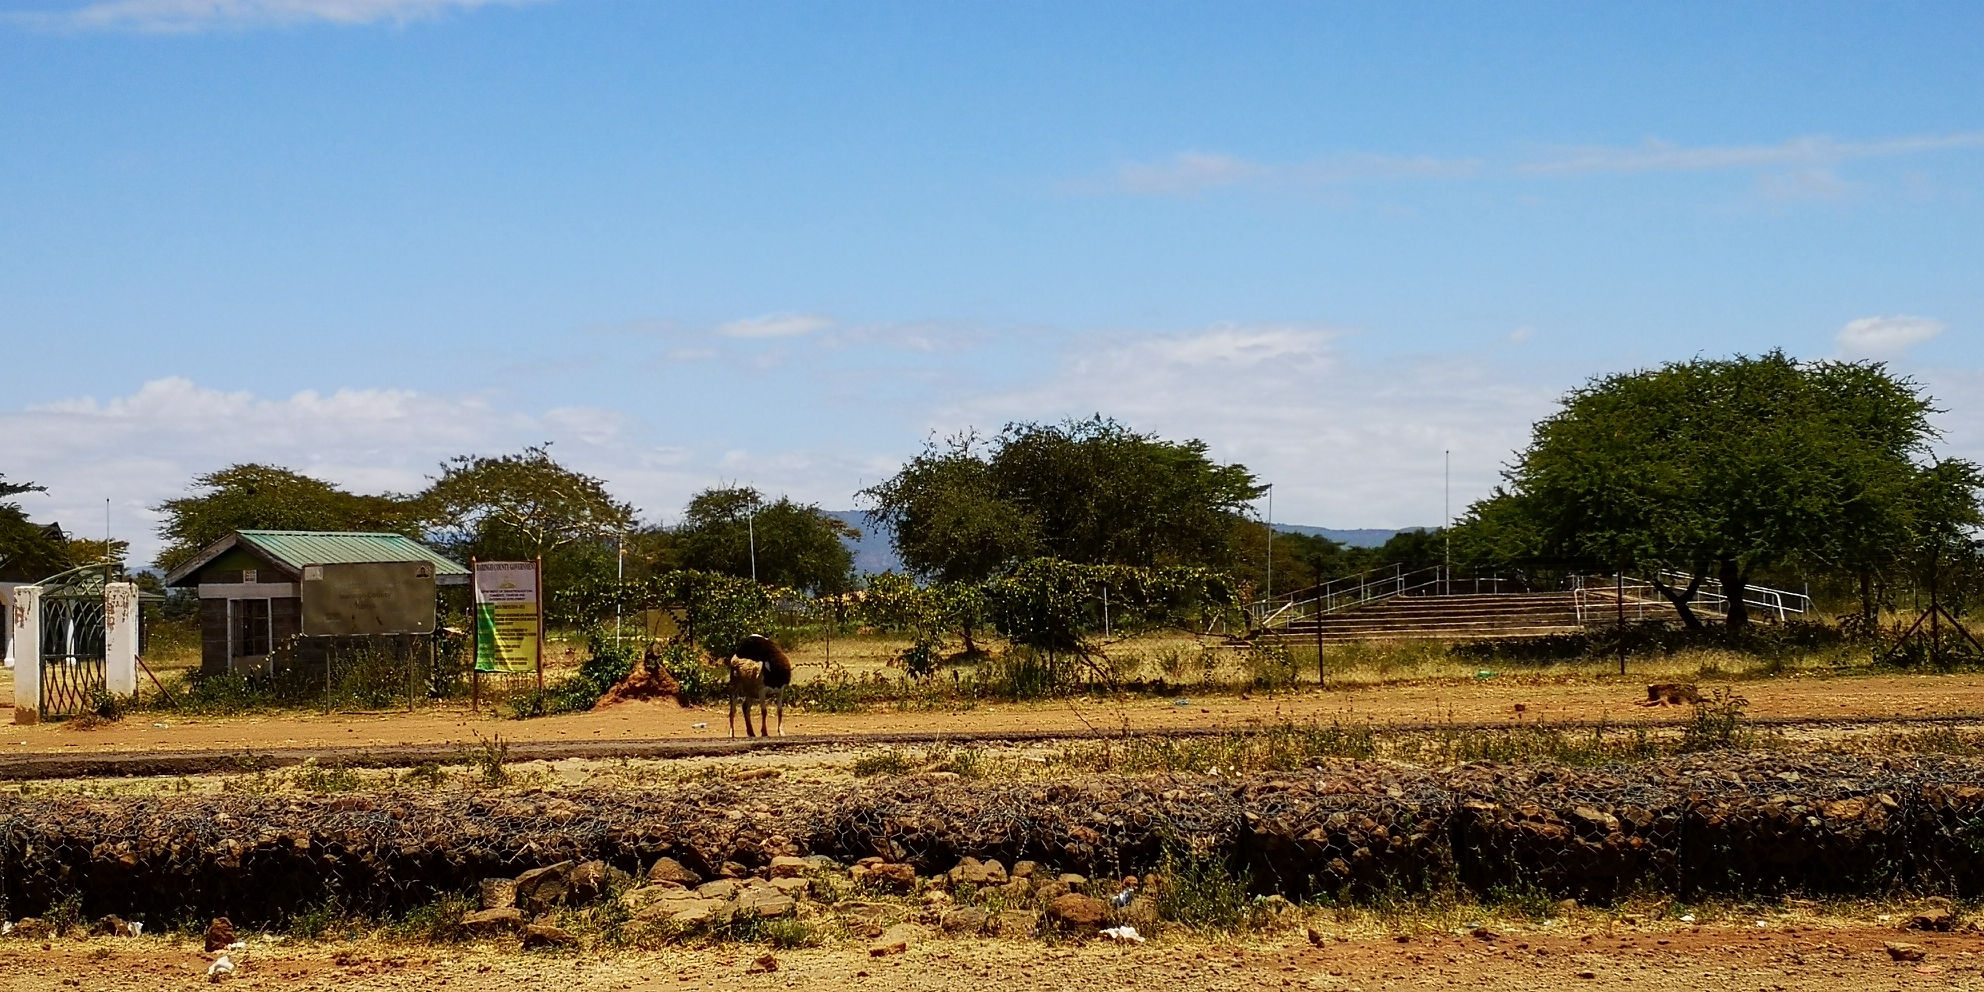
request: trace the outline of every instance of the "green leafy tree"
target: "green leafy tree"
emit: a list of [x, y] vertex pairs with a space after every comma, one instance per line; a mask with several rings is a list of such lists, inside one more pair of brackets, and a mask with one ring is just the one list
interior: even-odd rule
[[[1763, 356], [1673, 363], [1657, 369], [1602, 377], [1566, 397], [1557, 413], [1536, 425], [1531, 444], [1506, 475], [1506, 486], [1471, 509], [1460, 543], [1471, 557], [1605, 567], [1637, 567], [1654, 578], [1665, 569], [1685, 578], [1656, 583], [1689, 627], [1701, 626], [1691, 604], [1705, 579], [1717, 578], [1728, 601], [1728, 626], [1740, 630], [1748, 621], [1744, 593], [1757, 571], [1795, 563], [1850, 568], [1867, 563], [1879, 549], [1907, 547], [1935, 515], [1921, 496], [1933, 406], [1912, 381], [1891, 375], [1879, 363], [1799, 362], [1775, 352]], [[1958, 482], [1951, 498], [1974, 507], [1977, 489]]]
[[1233, 521], [1262, 491], [1244, 466], [1215, 464], [1202, 441], [1170, 442], [1098, 416], [1056, 424], [1014, 423], [986, 444], [969, 434], [931, 444], [892, 478], [860, 493], [873, 515], [889, 529], [898, 552], [914, 573], [937, 581], [980, 581], [1012, 569], [1019, 561], [1041, 556], [1088, 564], [1230, 566]]
[[547, 446], [532, 446], [518, 454], [496, 457], [460, 456], [443, 463], [441, 475], [418, 497], [418, 507], [432, 532], [448, 550], [459, 557], [492, 560], [544, 559], [548, 583], [555, 587], [588, 576], [613, 576], [615, 569], [613, 538], [636, 529], [633, 506], [614, 499], [602, 480], [566, 468], [553, 459]]
[[[1908, 506], [1910, 540], [1897, 554], [1908, 577], [1919, 586], [1930, 586], [1945, 605], [1961, 613], [1984, 592], [1984, 542], [1979, 541], [1979, 529], [1984, 526], [1984, 513], [1976, 496], [1984, 487], [1984, 475], [1975, 464], [1960, 460], [1940, 460], [1925, 468], [1918, 476]], [[1873, 603], [1863, 603], [1866, 617], [1873, 618]]]
[[905, 670], [919, 678], [935, 671], [948, 624], [942, 596], [934, 589], [920, 585], [910, 576], [892, 572], [868, 576], [867, 586], [859, 603], [858, 614], [863, 624], [886, 633], [908, 636], [912, 642], [899, 659]]
[[31, 483], [13, 483], [0, 476], [0, 574], [19, 581], [33, 581], [71, 567], [69, 550], [58, 526], [34, 524], [19, 503], [11, 498], [29, 492], [44, 492], [45, 487]]
[[1238, 591], [1229, 575], [1216, 570], [1190, 566], [1139, 567], [1085, 564], [1041, 557], [1024, 563], [984, 586], [985, 609], [1002, 635], [1012, 643], [1057, 655], [1066, 654], [1085, 660], [1100, 656], [1093, 635], [1102, 628], [1101, 617], [1104, 589], [1108, 590], [1113, 631], [1121, 635], [1165, 627], [1202, 628], [1208, 619], [1221, 614], [1237, 619]]
[[678, 570], [619, 582], [609, 575], [582, 576], [552, 593], [553, 619], [578, 628], [601, 630], [617, 615], [633, 615], [645, 610], [669, 610], [680, 620], [674, 643], [699, 645], [710, 657], [726, 656], [748, 634], [769, 632], [774, 619], [774, 605], [769, 588], [746, 578], [692, 570]]
[[671, 528], [650, 524], [637, 527], [623, 535], [626, 577], [636, 579], [661, 574], [683, 567], [681, 541]]
[[812, 505], [798, 503], [785, 496], [767, 503], [758, 491], [747, 486], [709, 489], [693, 497], [675, 534], [681, 562], [688, 568], [748, 578], [753, 576], [753, 550], [755, 546], [755, 577], [762, 582], [822, 594], [847, 590], [851, 583], [853, 555], [841, 538], [859, 538], [860, 532]]
[[1036, 553], [1039, 546], [1036, 522], [1021, 506], [1000, 494], [985, 447], [975, 434], [968, 433], [930, 444], [889, 480], [863, 491], [860, 495], [871, 507], [870, 517], [890, 532], [899, 557], [912, 573], [934, 582], [982, 582]]
[[164, 516], [158, 531], [167, 543], [156, 563], [168, 572], [232, 531], [247, 529], [392, 532], [415, 536], [419, 535], [419, 512], [404, 496], [353, 494], [329, 482], [305, 476], [281, 467], [251, 463], [238, 465], [196, 477], [190, 487], [192, 495], [164, 502], [154, 508]]

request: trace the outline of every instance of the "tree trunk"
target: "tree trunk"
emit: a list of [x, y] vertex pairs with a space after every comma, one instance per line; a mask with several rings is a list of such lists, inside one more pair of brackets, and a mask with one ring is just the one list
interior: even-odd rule
[[1878, 607], [1874, 597], [1871, 569], [1863, 567], [1858, 572], [1859, 591], [1861, 603], [1861, 612], [1867, 630], [1874, 630], [1878, 617]]
[[1690, 604], [1705, 576], [1700, 570], [1696, 570], [1685, 590], [1678, 590], [1662, 582], [1657, 577], [1649, 579], [1655, 589], [1670, 600], [1688, 630], [1697, 631], [1704, 629], [1703, 624], [1693, 611]]
[[974, 657], [979, 653], [973, 638], [973, 627], [970, 623], [966, 623], [961, 626], [965, 652], [968, 657]]
[[1733, 633], [1746, 629], [1749, 623], [1748, 609], [1745, 601], [1747, 578], [1732, 559], [1720, 562], [1719, 577], [1727, 606], [1726, 621], [1727, 629]]

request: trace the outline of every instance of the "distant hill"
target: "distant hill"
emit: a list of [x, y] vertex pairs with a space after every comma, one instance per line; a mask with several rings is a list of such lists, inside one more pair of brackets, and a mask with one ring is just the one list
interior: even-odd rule
[[854, 553], [854, 569], [857, 574], [868, 575], [891, 571], [900, 572], [905, 571], [904, 565], [892, 546], [887, 531], [869, 521], [866, 511], [850, 510], [827, 510], [822, 512], [861, 531], [861, 540], [843, 539], [843, 543]]
[[[862, 531], [862, 538], [858, 541], [844, 538], [843, 542], [854, 553], [854, 568], [857, 574], [868, 575], [891, 571], [904, 572], [904, 566], [891, 544], [886, 531], [870, 522], [865, 512], [856, 510], [823, 511], [827, 516], [840, 520]], [[1275, 524], [1276, 531], [1324, 537], [1352, 547], [1378, 547], [1401, 530], [1389, 529], [1338, 529], [1292, 524]]]
[[1277, 523], [1274, 527], [1276, 531], [1323, 537], [1351, 547], [1370, 548], [1381, 546], [1394, 535], [1408, 531], [1430, 528], [1378, 529], [1334, 529], [1321, 527]]

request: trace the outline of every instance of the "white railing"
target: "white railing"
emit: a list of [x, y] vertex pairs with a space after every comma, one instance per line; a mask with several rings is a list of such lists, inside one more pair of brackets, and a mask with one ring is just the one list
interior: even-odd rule
[[1256, 627], [1270, 630], [1287, 628], [1290, 624], [1405, 595], [1459, 595], [1521, 591], [1515, 580], [1494, 576], [1455, 577], [1443, 565], [1408, 569], [1401, 563], [1345, 577], [1251, 604], [1247, 612]]
[[[1578, 620], [1583, 623], [1617, 620], [1623, 612], [1626, 619], [1641, 620], [1652, 618], [1665, 619], [1673, 613], [1673, 605], [1649, 580], [1630, 575], [1576, 575], [1571, 578]], [[1782, 622], [1812, 611], [1812, 600], [1807, 594], [1757, 585], [1747, 585], [1743, 597], [1744, 603], [1766, 617]], [[1719, 580], [1704, 578], [1688, 605], [1694, 612], [1724, 618], [1728, 611], [1728, 599]], [[1656, 573], [1661, 584], [1673, 589], [1685, 589], [1692, 579], [1691, 575], [1670, 570]]]

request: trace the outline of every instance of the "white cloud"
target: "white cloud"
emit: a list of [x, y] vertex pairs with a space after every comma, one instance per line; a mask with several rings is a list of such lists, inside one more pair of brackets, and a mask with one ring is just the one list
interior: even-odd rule
[[112, 499], [114, 535], [131, 541], [141, 561], [158, 550], [152, 505], [182, 495], [193, 476], [239, 462], [271, 462], [363, 492], [417, 490], [445, 457], [472, 452], [495, 453], [546, 440], [559, 440], [558, 454], [577, 463], [597, 461], [590, 449], [624, 442], [615, 433], [616, 414], [567, 408], [536, 416], [498, 408], [484, 398], [443, 396], [390, 389], [348, 389], [325, 394], [307, 390], [281, 400], [210, 389], [180, 377], [148, 382], [131, 395], [104, 400], [76, 399], [0, 414], [0, 457], [8, 476], [46, 484], [49, 493], [22, 502], [37, 519], [56, 520], [90, 535], [101, 531], [105, 498]]
[[1444, 160], [1428, 157], [1387, 156], [1361, 153], [1323, 158], [1304, 163], [1273, 165], [1253, 162], [1225, 153], [1183, 152], [1157, 163], [1131, 163], [1120, 166], [1109, 188], [1134, 195], [1192, 195], [1213, 189], [1240, 185], [1321, 186], [1368, 180], [1457, 177], [1471, 174], [1480, 163], [1472, 160]]
[[1930, 318], [1897, 315], [1889, 317], [1866, 317], [1850, 321], [1835, 334], [1835, 341], [1841, 356], [1848, 358], [1878, 358], [1897, 357], [1913, 346], [1931, 340], [1947, 328], [1942, 321]]
[[723, 336], [739, 338], [780, 338], [801, 336], [833, 326], [834, 322], [831, 318], [815, 314], [791, 313], [781, 313], [734, 321], [719, 326], [718, 333]]
[[1516, 172], [1533, 175], [1571, 175], [1607, 172], [1624, 173], [1654, 171], [1699, 171], [1789, 165], [1819, 166], [1855, 159], [1890, 157], [1946, 149], [1984, 146], [1984, 130], [1856, 143], [1839, 141], [1823, 136], [1798, 137], [1775, 145], [1708, 146], [1688, 147], [1649, 137], [1642, 145], [1627, 147], [1597, 146], [1567, 149], [1554, 156], [1516, 166]]
[[1038, 386], [982, 395], [943, 412], [929, 427], [943, 433], [969, 426], [994, 427], [1007, 420], [1082, 417], [1098, 412], [1170, 438], [1201, 437], [1219, 459], [1242, 462], [1276, 487], [1277, 515], [1287, 521], [1336, 526], [1406, 526], [1435, 524], [1442, 518], [1441, 452], [1452, 449], [1454, 513], [1490, 490], [1509, 455], [1527, 441], [1531, 423], [1549, 412], [1561, 390], [1471, 354], [1365, 362], [1340, 347], [1341, 333], [1325, 327], [1220, 325], [1186, 333], [1102, 335], [1078, 339], [1068, 348], [1058, 373]]
[[210, 30], [284, 26], [315, 22], [355, 26], [380, 22], [404, 23], [441, 16], [450, 12], [497, 5], [514, 6], [544, 0], [102, 0], [70, 10], [16, 14], [11, 18], [50, 28], [78, 30], [132, 30], [163, 33], [190, 33]]
[[1810, 200], [1838, 200], [1853, 191], [1853, 185], [1841, 179], [1831, 169], [1811, 168], [1781, 173], [1769, 173], [1758, 176], [1758, 191], [1765, 199], [1781, 201]]
[[1519, 344], [1529, 340], [1535, 334], [1535, 328], [1528, 326], [1524, 326], [1516, 329], [1508, 335], [1508, 341], [1512, 343]]
[[1239, 184], [1268, 174], [1269, 168], [1229, 155], [1214, 153], [1183, 152], [1162, 163], [1131, 163], [1120, 167], [1117, 178], [1118, 188], [1127, 193], [1153, 195], [1189, 195], [1209, 189]]
[[276, 464], [365, 493], [418, 491], [446, 458], [462, 454], [500, 454], [548, 440], [561, 464], [605, 479], [614, 496], [634, 503], [648, 520], [670, 521], [694, 492], [723, 480], [736, 480], [838, 509], [846, 508], [861, 480], [876, 481], [895, 470], [895, 456], [857, 452], [779, 450], [784, 432], [769, 433], [765, 450], [708, 450], [646, 442], [638, 419], [622, 411], [572, 405], [533, 412], [509, 408], [490, 395], [451, 396], [392, 389], [346, 389], [326, 394], [307, 390], [282, 399], [216, 390], [179, 377], [149, 381], [132, 394], [108, 399], [81, 398], [0, 413], [0, 468], [9, 480], [41, 482], [49, 490], [17, 498], [36, 521], [56, 521], [84, 536], [102, 533], [106, 497], [111, 499], [113, 536], [132, 542], [135, 560], [150, 561], [161, 548], [153, 506], [184, 494], [194, 476], [245, 461]]

